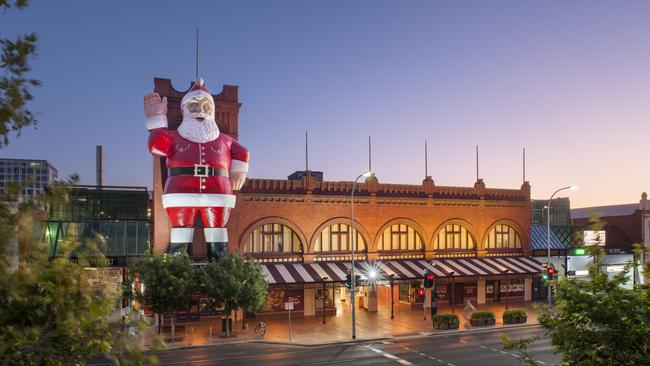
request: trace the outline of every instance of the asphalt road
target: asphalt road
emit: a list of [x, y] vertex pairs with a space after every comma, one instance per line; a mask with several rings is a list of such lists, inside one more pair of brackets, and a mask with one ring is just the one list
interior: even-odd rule
[[[533, 326], [510, 329], [488, 329], [475, 332], [462, 332], [445, 335], [437, 335], [397, 339], [387, 341], [365, 342], [319, 346], [301, 346], [260, 343], [248, 343], [202, 346], [162, 351], [157, 354], [161, 365], [232, 365], [241, 366], [262, 364], [266, 366], [281, 365], [408, 365], [484, 366], [495, 365], [501, 366], [514, 365], [522, 365], [517, 354], [504, 351], [501, 340], [501, 334], [506, 333], [512, 338], [519, 338], [531, 336], [543, 336], [530, 347], [539, 365], [556, 365], [561, 360], [551, 352], [550, 338], [543, 337], [544, 330], [540, 327]], [[103, 364], [98, 361], [95, 366]]]
[[551, 365], [559, 363], [559, 358], [551, 353], [550, 339], [543, 337], [544, 330], [539, 327], [527, 327], [506, 330], [502, 329], [492, 329], [473, 333], [463, 332], [440, 336], [417, 337], [397, 340], [309, 347], [252, 343], [221, 345], [161, 351], [158, 355], [161, 365], [234, 365], [238, 366], [263, 364], [266, 366], [277, 365], [438, 365], [457, 366], [521, 365], [516, 354], [503, 351], [500, 335], [506, 332], [512, 339], [536, 335], [542, 337], [529, 348], [541, 365]]

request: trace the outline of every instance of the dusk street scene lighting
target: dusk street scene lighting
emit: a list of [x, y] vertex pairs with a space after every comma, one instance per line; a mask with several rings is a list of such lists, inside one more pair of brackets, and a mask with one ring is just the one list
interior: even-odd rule
[[646, 137], [650, 135], [650, 2], [642, 0], [502, 1], [274, 0], [166, 2], [0, 0], [0, 365], [435, 365], [650, 365], [650, 208]]

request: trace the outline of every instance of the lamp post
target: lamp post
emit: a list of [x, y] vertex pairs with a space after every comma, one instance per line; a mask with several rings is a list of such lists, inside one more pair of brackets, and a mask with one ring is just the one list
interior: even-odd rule
[[350, 290], [351, 294], [352, 320], [352, 339], [356, 339], [356, 325], [355, 323], [356, 319], [355, 298], [356, 288], [355, 265], [355, 261], [354, 257], [356, 244], [356, 235], [354, 231], [354, 194], [357, 182], [361, 177], [367, 178], [373, 175], [373, 172], [367, 171], [358, 176], [353, 183], [352, 187], [351, 196], [351, 229], [350, 234], [352, 238], [351, 259], [351, 286]]
[[449, 272], [449, 276], [451, 276], [452, 284], [452, 292], [451, 296], [452, 308], [452, 313], [455, 313], [455, 273], [456, 272], [453, 271]]
[[394, 281], [393, 283], [394, 277], [396, 275], [392, 274], [389, 276], [390, 280], [390, 296], [391, 302], [390, 300], [391, 308], [391, 319], [394, 319]]
[[[559, 189], [554, 192], [549, 199], [547, 207], [547, 266], [551, 266], [551, 257], [550, 252], [551, 254], [550, 223], [550, 208], [552, 200], [555, 195], [561, 191], [569, 189], [569, 190], [573, 191], [577, 190], [578, 187], [574, 185], [565, 187]], [[552, 304], [552, 293], [550, 284], [547, 288], [547, 297], [548, 305], [551, 306]]]
[[322, 277], [322, 293], [323, 297], [322, 312], [322, 324], [326, 324], [325, 309], [326, 311], [326, 285], [325, 281], [329, 278], [326, 276], [324, 277]]

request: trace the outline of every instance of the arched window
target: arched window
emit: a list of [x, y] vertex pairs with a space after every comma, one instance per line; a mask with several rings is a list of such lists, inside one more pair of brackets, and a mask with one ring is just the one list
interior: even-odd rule
[[520, 249], [522, 246], [520, 237], [517, 231], [512, 227], [508, 225], [504, 224], [498, 224], [493, 227], [485, 238], [484, 245], [485, 249]]
[[475, 245], [474, 240], [468, 230], [463, 226], [459, 224], [448, 224], [438, 231], [434, 241], [434, 250], [447, 250], [451, 251], [466, 250], [475, 250]]
[[245, 246], [244, 254], [302, 254], [303, 250], [302, 244], [297, 234], [290, 228], [284, 225], [276, 223], [268, 223], [255, 228], [251, 233], [248, 241]]
[[[319, 233], [315, 243], [314, 251], [323, 253], [328, 252], [345, 252], [350, 251], [352, 246], [351, 244], [350, 225], [341, 223], [339, 224], [334, 224], [324, 229]], [[365, 251], [366, 245], [365, 241], [359, 232], [355, 228], [356, 240], [356, 251]]]
[[385, 230], [379, 240], [377, 250], [380, 251], [420, 251], [423, 247], [421, 238], [417, 231], [412, 226], [404, 224], [393, 224]]

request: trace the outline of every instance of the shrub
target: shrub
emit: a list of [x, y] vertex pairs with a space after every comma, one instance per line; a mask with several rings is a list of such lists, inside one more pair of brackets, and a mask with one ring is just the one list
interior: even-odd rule
[[527, 321], [527, 312], [521, 309], [512, 309], [510, 310], [506, 310], [503, 314], [503, 322], [506, 324], [512, 324], [523, 323]]
[[495, 319], [495, 315], [493, 312], [487, 311], [479, 311], [472, 313], [471, 320], [486, 320]]
[[436, 329], [455, 329], [459, 327], [459, 317], [455, 314], [437, 314], [432, 318], [433, 324]]

